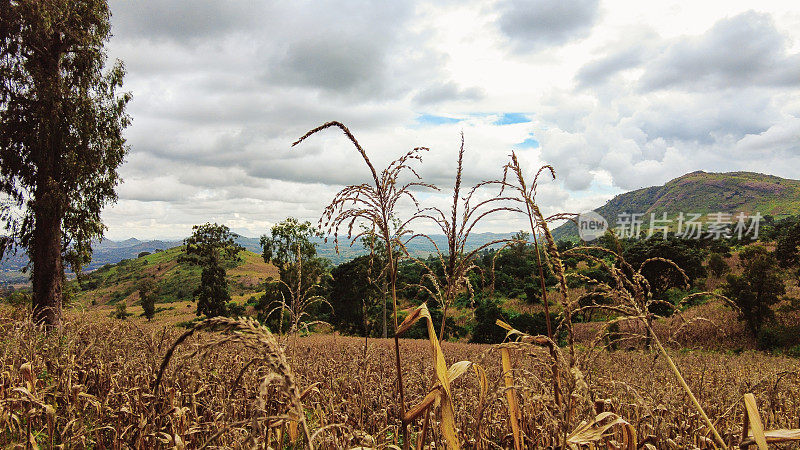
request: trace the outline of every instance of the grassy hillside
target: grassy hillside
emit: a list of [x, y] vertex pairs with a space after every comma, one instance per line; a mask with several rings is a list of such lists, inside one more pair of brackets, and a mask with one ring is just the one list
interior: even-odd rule
[[[672, 180], [661, 186], [655, 186], [641, 189], [618, 195], [595, 211], [605, 217], [611, 227], [615, 226], [618, 215], [624, 213], [644, 213], [643, 221], [648, 222], [650, 213], [662, 214], [666, 212], [670, 218], [677, 216], [680, 212], [705, 214], [717, 212], [737, 213], [744, 212], [749, 215], [759, 212], [762, 216], [767, 215], [778, 217], [800, 213], [800, 180], [785, 179], [774, 176], [749, 172], [712, 173], [696, 171]], [[567, 223], [554, 230], [554, 236], [558, 239], [577, 237], [575, 224]]]
[[[183, 247], [175, 247], [170, 249], [138, 258], [123, 260], [116, 264], [108, 264], [88, 274], [79, 286], [75, 281], [72, 285], [78, 302], [84, 305], [93, 304], [113, 304], [125, 300], [130, 306], [138, 301], [138, 282], [147, 277], [153, 277], [159, 289], [158, 303], [191, 302], [194, 290], [199, 286], [201, 270], [199, 266], [179, 261], [179, 257], [183, 254]], [[239, 253], [239, 261], [230, 262], [226, 268], [229, 290], [233, 298], [247, 296], [258, 291], [264, 280], [278, 277], [277, 268], [264, 262], [260, 256], [248, 250]]]

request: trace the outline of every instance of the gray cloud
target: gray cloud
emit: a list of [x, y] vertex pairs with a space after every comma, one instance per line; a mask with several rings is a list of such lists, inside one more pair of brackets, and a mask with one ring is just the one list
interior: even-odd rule
[[413, 98], [415, 104], [422, 106], [440, 103], [447, 101], [458, 100], [479, 100], [485, 97], [486, 93], [483, 89], [476, 87], [462, 88], [452, 81], [434, 83], [420, 90]]
[[540, 50], [543, 46], [560, 45], [576, 39], [586, 37], [597, 20], [599, 13], [599, 0], [567, 0], [559, 1], [537, 0], [504, 0], [498, 5], [500, 14], [498, 21], [501, 31], [510, 38], [515, 49], [521, 52]]
[[366, 96], [378, 94], [388, 87], [384, 84], [386, 80], [385, 56], [380, 45], [376, 42], [358, 38], [340, 39], [333, 41], [324, 35], [292, 43], [287, 49], [285, 55], [274, 60], [269, 79], [286, 85], [315, 87], [335, 92], [350, 92], [359, 91]]
[[[691, 170], [759, 170], [797, 178], [800, 161], [800, 96], [796, 87], [798, 55], [789, 53], [789, 42], [765, 14], [748, 13], [724, 19], [700, 35], [663, 39], [644, 24], [613, 25], [608, 39], [605, 26], [598, 2], [528, 2], [500, 0], [499, 9], [485, 10], [479, 2], [453, 4], [448, 8], [409, 1], [385, 3], [351, 2], [193, 2], [179, 10], [172, 1], [115, 2], [110, 56], [123, 59], [129, 71], [125, 87], [135, 95], [129, 109], [135, 123], [126, 133], [132, 150], [121, 170], [125, 182], [119, 189], [120, 203], [103, 215], [115, 237], [181, 237], [196, 223], [217, 220], [253, 236], [290, 214], [313, 222], [341, 184], [368, 181], [368, 171], [348, 141], [336, 130], [320, 133], [294, 149], [289, 144], [309, 129], [333, 119], [347, 123], [378, 167], [418, 144], [432, 147], [419, 170], [422, 176], [446, 189], [452, 184], [460, 131], [465, 130], [467, 149], [464, 184], [497, 177], [512, 148], [531, 169], [544, 161], [556, 165], [559, 181], [542, 186], [541, 200], [548, 213], [594, 206], [616, 192], [660, 183]], [[537, 51], [576, 42], [576, 51], [600, 56], [577, 71], [567, 68], [565, 85], [543, 83], [482, 67], [464, 71], [464, 47], [449, 53], [449, 45], [470, 45], [487, 52], [486, 60], [502, 61], [511, 52]], [[446, 35], [450, 11], [458, 18], [478, 16], [463, 35]], [[496, 126], [494, 113], [524, 111], [531, 122]], [[420, 123], [419, 116], [424, 113], [460, 118], [459, 123]], [[527, 58], [513, 59], [503, 70], [538, 71]], [[513, 217], [503, 217], [486, 225], [497, 231], [516, 227]], [[542, 144], [539, 149], [515, 147], [531, 136]], [[447, 206], [447, 198], [424, 195], [428, 204]], [[574, 61], [554, 61], [554, 71], [574, 66]]]
[[576, 78], [580, 85], [585, 87], [600, 84], [606, 81], [612, 76], [620, 71], [638, 66], [643, 61], [644, 53], [644, 49], [640, 47], [632, 47], [619, 52], [606, 58], [593, 61], [582, 67], [577, 73]]
[[657, 58], [646, 65], [646, 70], [641, 79], [641, 88], [646, 91], [673, 88], [699, 91], [703, 90], [758, 86], [783, 86], [800, 84], [800, 54], [788, 54], [786, 38], [778, 32], [771, 17], [767, 14], [750, 11], [718, 22], [703, 35], [678, 39], [667, 46]]
[[253, 2], [242, 0], [234, 0], [222, 2], [214, 0], [194, 0], [190, 3], [171, 1], [141, 1], [113, 0], [110, 4], [113, 16], [114, 34], [139, 39], [159, 41], [171, 41], [187, 44], [195, 43], [199, 40], [206, 40], [210, 37], [218, 37], [237, 32], [249, 26], [254, 26], [270, 15], [264, 9]]
[[602, 50], [605, 54], [604, 56], [590, 61], [578, 70], [575, 79], [580, 87], [587, 88], [594, 88], [607, 82], [621, 71], [638, 67], [655, 56], [663, 44], [659, 36], [649, 27], [638, 25], [623, 31], [621, 37], [607, 46]]
[[675, 95], [669, 99], [651, 98], [649, 108], [638, 110], [629, 121], [643, 131], [649, 139], [662, 138], [670, 142], [677, 141], [695, 141], [705, 144], [712, 144], [726, 138], [740, 139], [749, 134], [758, 134], [769, 128], [780, 116], [772, 101], [772, 96], [762, 91], [749, 89], [744, 91], [734, 92], [727, 91], [723, 92], [696, 93], [688, 95]]

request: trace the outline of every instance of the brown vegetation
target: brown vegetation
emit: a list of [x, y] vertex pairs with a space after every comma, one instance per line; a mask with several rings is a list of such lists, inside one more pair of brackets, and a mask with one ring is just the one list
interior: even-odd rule
[[[285, 446], [294, 438], [299, 446], [304, 436], [288, 412], [292, 401], [273, 379], [264, 348], [219, 334], [198, 331], [177, 348], [155, 393], [152, 389], [164, 355], [181, 332], [139, 319], [122, 321], [67, 312], [64, 333], [44, 336], [18, 311], [3, 310], [0, 319], [0, 445], [35, 443], [41, 447], [63, 444], [68, 448], [109, 447], [124, 443], [133, 447], [247, 447], [281, 439]], [[401, 434], [395, 406], [394, 341], [371, 340], [365, 355], [363, 339], [321, 335], [301, 339], [284, 350], [293, 375], [315, 448], [398, 445]], [[661, 448], [713, 448], [708, 431], [676, 382], [664, 359], [645, 351], [587, 352], [578, 348], [576, 399], [591, 407], [590, 416], [602, 411], [617, 413], [636, 430], [637, 442]], [[800, 380], [797, 374], [797, 360], [747, 352], [736, 355], [701, 351], [669, 352], [727, 443], [738, 444], [743, 421], [742, 394], [755, 392], [765, 429], [797, 428], [800, 420]], [[462, 446], [470, 448], [514, 448], [499, 347], [444, 342], [440, 345], [449, 365], [456, 361], [471, 361], [486, 370], [486, 386], [482, 386], [476, 370], [469, 370], [453, 382], [451, 387], [456, 429]], [[550, 394], [549, 353], [542, 347], [511, 347], [509, 353], [519, 410], [519, 430], [524, 445], [533, 449], [555, 444], [559, 423]], [[423, 401], [433, 376], [429, 341], [404, 340], [404, 378], [409, 405]], [[439, 425], [435, 420], [429, 428], [428, 440], [444, 445]], [[409, 430], [415, 439], [424, 424], [417, 422]]]

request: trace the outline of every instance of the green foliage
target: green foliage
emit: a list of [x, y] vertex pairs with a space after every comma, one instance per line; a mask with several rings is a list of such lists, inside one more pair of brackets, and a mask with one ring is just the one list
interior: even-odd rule
[[754, 245], [746, 248], [740, 252], [739, 258], [742, 269], [742, 275], [731, 274], [727, 276], [727, 283], [723, 289], [725, 295], [733, 300], [740, 308], [742, 316], [753, 335], [758, 336], [764, 323], [774, 317], [771, 306], [779, 301], [779, 297], [785, 293], [785, 288], [779, 272], [778, 263], [773, 253], [768, 251], [764, 246]]
[[183, 259], [189, 262], [205, 267], [216, 265], [221, 265], [224, 260], [229, 259], [236, 259], [239, 252], [245, 249], [242, 246], [236, 243], [235, 238], [239, 236], [231, 231], [227, 226], [214, 223], [206, 223], [206, 224], [193, 226], [193, 234], [184, 241], [185, 247], [185, 255]]
[[[493, 344], [502, 342], [507, 332], [495, 324], [499, 318], [519, 330], [532, 335], [547, 335], [546, 315], [541, 312], [532, 314], [526, 313], [521, 314], [513, 311], [503, 311], [497, 299], [481, 297], [476, 299], [475, 322], [469, 342], [476, 343], [488, 343]], [[557, 314], [551, 313], [551, 322], [556, 323]], [[558, 340], [563, 340], [564, 336], [559, 336]]]
[[270, 236], [262, 235], [260, 241], [263, 251], [262, 256], [265, 262], [269, 262], [275, 265], [282, 274], [297, 263], [299, 258], [304, 261], [308, 261], [316, 257], [316, 246], [310, 240], [315, 237], [321, 237], [321, 233], [308, 221], [301, 223], [295, 218], [289, 217], [284, 221], [272, 227]]
[[[538, 268], [535, 245], [517, 242], [504, 249], [498, 254], [491, 249], [487, 255], [482, 258], [479, 264], [485, 274], [491, 274], [492, 268], [492, 258], [494, 258], [494, 289], [497, 294], [510, 298], [521, 298], [525, 295], [532, 292], [537, 297], [541, 294], [538, 277]], [[539, 250], [545, 281], [546, 288], [556, 285], [556, 279], [546, 262], [545, 250], [540, 246]], [[527, 233], [518, 233], [515, 238], [527, 239]], [[534, 300], [526, 296], [527, 302], [532, 303], [539, 302], [538, 298]]]
[[118, 302], [116, 305], [115, 310], [113, 314], [113, 318], [114, 317], [121, 320], [125, 320], [129, 314], [127, 311], [127, 305], [124, 301], [122, 302]]
[[[280, 292], [282, 292], [288, 303], [292, 296], [289, 287], [294, 288], [298, 285], [298, 279], [300, 275], [300, 291], [306, 291], [317, 283], [328, 268], [327, 261], [316, 256], [316, 245], [311, 241], [315, 237], [319, 237], [320, 233], [308, 221], [301, 223], [294, 218], [290, 217], [284, 221], [272, 227], [270, 236], [262, 235], [260, 242], [263, 250], [262, 257], [264, 261], [275, 265], [279, 270], [280, 280], [288, 286], [279, 286]], [[278, 297], [271, 299], [277, 301]]]
[[726, 273], [730, 271], [730, 268], [725, 260], [721, 254], [717, 253], [712, 253], [709, 257], [707, 264], [708, 271], [716, 277], [721, 277]]
[[15, 307], [19, 307], [31, 305], [32, 300], [31, 291], [14, 291], [8, 293], [3, 296], [3, 300], [10, 305]]
[[794, 224], [783, 228], [781, 233], [778, 235], [776, 244], [775, 255], [778, 261], [782, 267], [790, 267], [800, 265], [800, 218]]
[[231, 301], [226, 304], [226, 309], [229, 316], [233, 318], [246, 316], [246, 306], [237, 303], [232, 301]]
[[91, 240], [102, 236], [103, 230], [100, 213], [104, 206], [116, 200], [115, 188], [120, 180], [117, 170], [127, 150], [122, 132], [131, 122], [124, 109], [131, 98], [129, 93], [117, 94], [125, 73], [120, 61], [104, 73], [107, 56], [103, 47], [110, 37], [110, 11], [106, 0], [89, 0], [76, 3], [68, 0], [44, 0], [32, 2], [5, 2], [0, 11], [0, 70], [3, 80], [0, 84], [0, 190], [5, 199], [0, 206], [0, 219], [6, 226], [5, 238], [0, 239], [0, 256], [6, 248], [17, 246], [27, 249], [32, 261], [35, 308], [50, 325], [60, 320], [60, 296], [63, 273], [62, 257], [77, 271], [91, 259]]
[[142, 251], [144, 252], [140, 252], [137, 256], [137, 258], [141, 258], [150, 255], [151, 253], [147, 251]]
[[[706, 272], [703, 263], [704, 257], [702, 251], [692, 247], [690, 240], [678, 239], [660, 239], [653, 238], [637, 241], [624, 250], [623, 256], [636, 270], [645, 261], [651, 258], [664, 258], [677, 264], [688, 276], [690, 285], [699, 277], [705, 276]], [[670, 288], [676, 286], [682, 286], [684, 283], [682, 275], [674, 268], [663, 262], [650, 262], [643, 268], [642, 273], [648, 281], [655, 297], [661, 297]]]
[[203, 314], [209, 317], [224, 316], [228, 315], [227, 305], [231, 300], [227, 287], [227, 282], [225, 278], [225, 270], [218, 265], [211, 265], [202, 268], [201, 284], [194, 293], [197, 303], [197, 309], [196, 314], [199, 316]]
[[474, 311], [475, 321], [470, 341], [474, 343], [501, 343], [505, 336], [505, 331], [496, 324], [497, 319], [502, 319], [502, 311], [497, 300], [490, 298], [481, 297], [476, 300], [476, 307]]
[[762, 350], [773, 350], [784, 349], [789, 352], [793, 352], [800, 349], [800, 325], [785, 326], [781, 325], [775, 325], [761, 328], [756, 337], [758, 348]]
[[[374, 328], [373, 323], [379, 312], [371, 313], [372, 308], [380, 304], [381, 292], [370, 280], [375, 278], [380, 270], [371, 259], [370, 255], [363, 255], [349, 262], [341, 264], [331, 271], [331, 279], [329, 283], [328, 296], [334, 312], [328, 321], [338, 330], [347, 334], [357, 334], [364, 335]], [[365, 325], [365, 312], [368, 319]]]
[[139, 282], [138, 288], [141, 305], [143, 309], [143, 314], [149, 321], [155, 316], [155, 300], [158, 288], [155, 282], [152, 278], [146, 278]]
[[228, 316], [227, 304], [231, 301], [224, 269], [222, 265], [225, 260], [232, 259], [238, 259], [237, 255], [244, 248], [235, 242], [237, 235], [231, 232], [227, 226], [207, 223], [203, 225], [193, 227], [193, 234], [185, 240], [185, 254], [184, 259], [202, 267], [200, 286], [195, 290], [194, 295], [197, 300], [197, 316], [204, 314], [209, 317], [220, 316]]

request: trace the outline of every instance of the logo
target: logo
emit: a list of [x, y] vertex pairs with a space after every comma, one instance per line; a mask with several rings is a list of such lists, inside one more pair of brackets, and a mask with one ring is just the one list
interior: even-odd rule
[[601, 215], [593, 211], [589, 211], [580, 214], [577, 219], [577, 223], [579, 235], [583, 240], [588, 242], [596, 239], [603, 235], [608, 228], [608, 223]]

